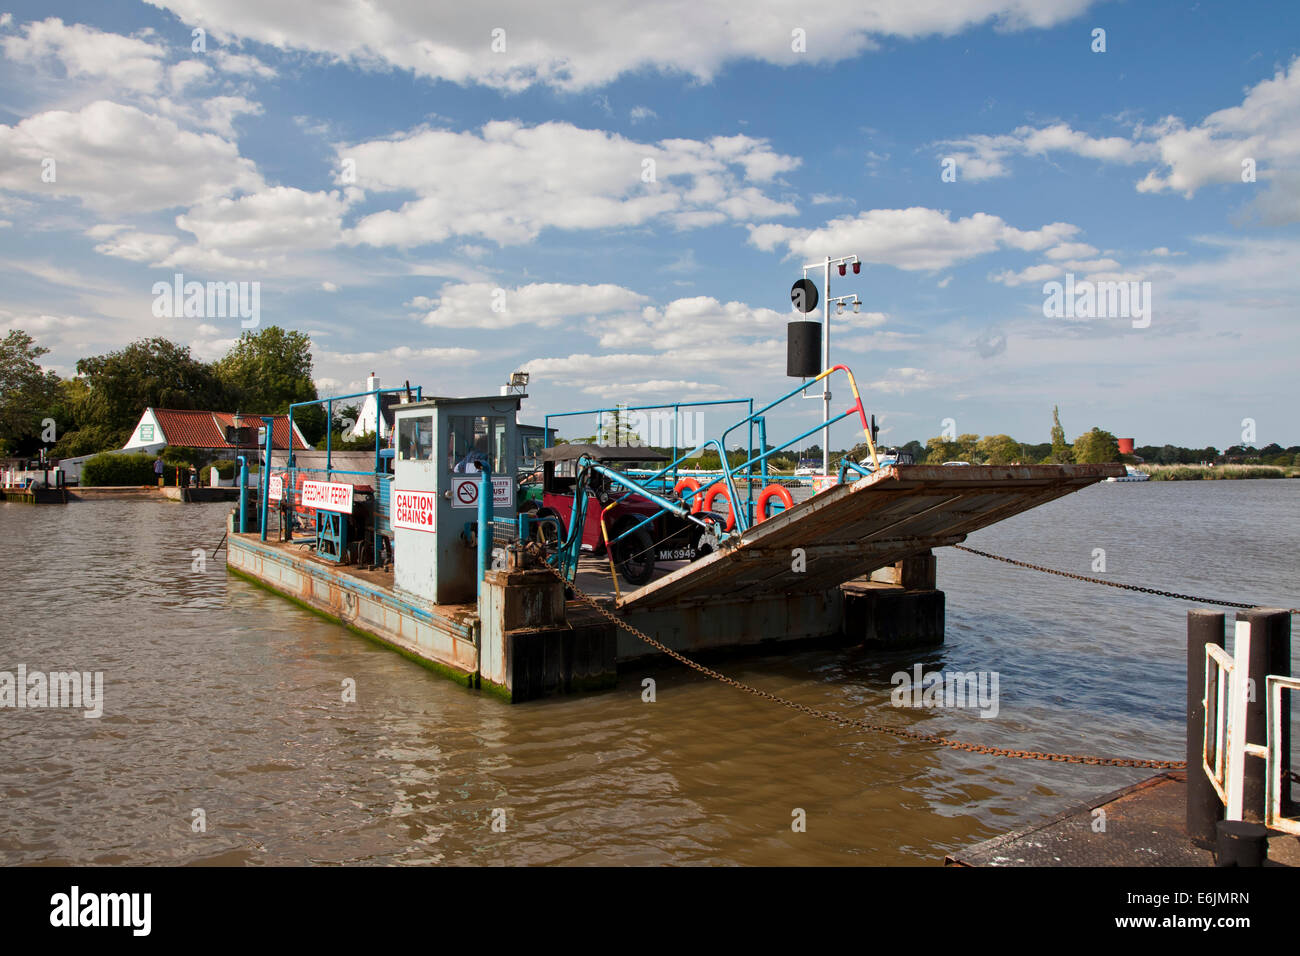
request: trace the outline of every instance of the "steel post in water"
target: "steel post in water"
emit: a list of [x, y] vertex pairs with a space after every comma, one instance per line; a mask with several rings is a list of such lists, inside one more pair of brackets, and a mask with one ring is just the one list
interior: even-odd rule
[[[1237, 612], [1236, 619], [1248, 623], [1251, 628], [1250, 656], [1248, 664], [1248, 676], [1252, 682], [1253, 694], [1247, 705], [1246, 739], [1249, 744], [1265, 744], [1268, 735], [1266, 677], [1271, 674], [1290, 676], [1290, 611], [1281, 609], [1253, 608]], [[1248, 754], [1244, 782], [1244, 819], [1262, 823], [1266, 797], [1266, 761]], [[1284, 781], [1289, 767], [1290, 721], [1283, 719], [1283, 739], [1280, 749]]]
[[1217, 841], [1215, 849], [1216, 867], [1262, 867], [1268, 856], [1267, 829], [1263, 824], [1240, 821], [1220, 821], [1217, 825]]
[[[265, 427], [266, 436], [262, 468], [259, 484], [260, 490], [260, 540], [267, 541], [267, 514], [273, 442], [273, 419], [268, 417], [262, 417]], [[292, 448], [292, 440], [289, 447]]]
[[1203, 698], [1205, 687], [1206, 645], [1224, 646], [1225, 616], [1223, 612], [1196, 608], [1187, 613], [1187, 669], [1186, 748], [1187, 773], [1186, 790], [1186, 833], [1194, 844], [1206, 849], [1215, 848], [1218, 839], [1216, 825], [1223, 817], [1224, 807], [1202, 765], [1203, 761], [1205, 722], [1205, 706]]
[[492, 541], [493, 489], [490, 466], [484, 463], [480, 471], [478, 514], [476, 595], [481, 592], [484, 577], [489, 565]]
[[240, 470], [239, 481], [240, 485], [239, 500], [239, 533], [244, 534], [247, 530], [247, 521], [246, 516], [247, 512], [248, 470], [246, 456], [240, 455], [238, 459]]

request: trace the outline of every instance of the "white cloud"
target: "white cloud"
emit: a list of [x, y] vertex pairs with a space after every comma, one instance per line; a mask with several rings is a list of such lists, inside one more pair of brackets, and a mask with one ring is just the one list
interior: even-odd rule
[[956, 159], [958, 180], [975, 182], [1007, 176], [1011, 173], [1006, 161], [1012, 155], [1042, 156], [1054, 152], [1067, 152], [1108, 162], [1131, 163], [1154, 157], [1155, 151], [1150, 144], [1140, 143], [1124, 137], [1094, 137], [1061, 123], [1039, 128], [1021, 126], [1011, 134], [999, 135], [976, 134], [962, 138], [942, 141], [938, 145], [945, 148], [945, 155]]
[[225, 72], [265, 79], [275, 78], [277, 71], [252, 55], [235, 53], [220, 49], [213, 52], [212, 56], [218, 68]]
[[341, 234], [341, 220], [347, 204], [338, 192], [307, 192], [294, 187], [269, 187], [237, 199], [220, 198], [194, 207], [176, 218], [177, 227], [194, 234], [200, 246], [211, 249], [232, 250], [296, 250], [328, 248], [337, 242]]
[[159, 114], [170, 117], [184, 124], [214, 131], [227, 138], [235, 139], [234, 120], [243, 115], [260, 115], [263, 111], [261, 104], [238, 95], [216, 95], [182, 101], [175, 101], [165, 97], [154, 100], [151, 105]]
[[886, 377], [871, 383], [863, 388], [864, 392], [880, 392], [903, 395], [907, 392], [933, 388], [945, 383], [945, 378], [927, 370], [912, 367], [890, 369]]
[[816, 230], [769, 224], [750, 227], [750, 243], [768, 252], [784, 244], [790, 255], [811, 260], [852, 250], [866, 262], [888, 264], [904, 270], [939, 270], [970, 258], [1006, 248], [1034, 251], [1056, 245], [1076, 234], [1079, 228], [1067, 223], [1052, 223], [1035, 230], [1019, 230], [997, 216], [980, 212], [954, 221], [948, 212], [922, 207], [902, 209], [875, 209], [831, 221]]
[[655, 396], [663, 394], [715, 394], [723, 392], [724, 388], [720, 384], [680, 380], [660, 380], [613, 384], [603, 383], [586, 386], [581, 389], [584, 393], [602, 396], [617, 396], [632, 395]]
[[737, 343], [740, 339], [783, 334], [790, 315], [767, 308], [756, 308], [737, 301], [723, 303], [708, 295], [673, 300], [661, 308], [647, 306], [639, 312], [603, 319], [593, 333], [597, 335], [600, 346], [607, 348], [649, 347], [668, 350], [689, 348], [699, 343], [703, 335], [710, 341]]
[[[1242, 183], [1242, 160], [1254, 159], [1259, 166], [1296, 170], [1300, 163], [1300, 59], [1293, 59], [1288, 67], [1250, 89], [1241, 104], [1212, 113], [1197, 126], [1187, 127], [1177, 117], [1169, 117], [1153, 130], [1164, 172], [1154, 170], [1137, 185], [1140, 191], [1178, 191], [1190, 198], [1199, 189], [1213, 183]], [[1261, 169], [1260, 178], [1266, 178], [1267, 172]]]
[[554, 327], [563, 321], [635, 310], [647, 300], [645, 296], [614, 284], [584, 285], [541, 283], [506, 289], [483, 282], [444, 286], [437, 300], [417, 296], [408, 304], [419, 309], [428, 309], [422, 320], [428, 325], [454, 329], [501, 329], [523, 324]]
[[[178, 239], [172, 235], [130, 231], [115, 233], [110, 239], [95, 246], [95, 251], [102, 254], [139, 262], [153, 264], [158, 263], [165, 259], [178, 244]], [[95, 229], [87, 232], [93, 236]]]
[[795, 213], [794, 206], [770, 198], [752, 183], [765, 183], [798, 165], [799, 159], [774, 153], [765, 141], [742, 136], [716, 137], [708, 142], [677, 138], [655, 144], [639, 143], [611, 133], [554, 122], [528, 127], [516, 122], [489, 122], [479, 132], [419, 129], [394, 138], [338, 148], [340, 184], [346, 159], [355, 163], [356, 185], [368, 193], [414, 193], [416, 197], [398, 208], [373, 213], [361, 219], [350, 233], [351, 243], [406, 247], [444, 240], [455, 235], [483, 237], [503, 245], [530, 242], [545, 228], [582, 229], [632, 227], [663, 218], [681, 229], [727, 220], [745, 221]]
[[1073, 243], [1062, 243], [1047, 250], [1044, 254], [1047, 259], [1054, 260], [1071, 259], [1086, 256], [1094, 255], [1099, 251], [1088, 243], [1075, 242]]
[[[1034, 265], [1020, 271], [1006, 270], [989, 276], [990, 280], [1010, 287], [1054, 281], [1063, 281], [1066, 273], [1074, 274], [1077, 278], [1095, 281], [1099, 280], [1118, 279], [1123, 267], [1114, 259], [1103, 258], [1091, 260], [1070, 260]], [[1127, 278], [1135, 278], [1138, 276], [1122, 273]]]
[[163, 78], [164, 48], [140, 39], [106, 32], [80, 24], [65, 25], [61, 19], [52, 17], [42, 21], [27, 23], [16, 33], [0, 40], [6, 57], [14, 61], [42, 65], [54, 60], [60, 62], [69, 79], [111, 79], [120, 86], [139, 92], [152, 92], [158, 88]]
[[[424, 76], [518, 91], [536, 82], [570, 90], [602, 86], [629, 72], [651, 67], [708, 81], [728, 63], [749, 59], [787, 66], [840, 62], [874, 47], [877, 37], [947, 36], [988, 23], [1004, 29], [1044, 28], [1067, 21], [1089, 7], [1091, 0], [947, 0], [943, 3], [831, 0], [819, 6], [815, 17], [793, 13], [783, 0], [752, 0], [740, 15], [728, 0], [671, 0], [653, 5], [636, 0], [613, 0], [595, 5], [577, 0], [553, 0], [545, 4], [522, 0], [450, 12], [441, 4], [380, 4], [352, 0], [148, 0], [219, 37], [242, 37], [277, 47], [322, 53], [369, 67], [396, 67]], [[807, 52], [794, 52], [790, 37], [795, 27], [808, 30]], [[495, 28], [504, 29], [504, 49], [492, 49]]]
[[201, 61], [193, 59], [186, 59], [174, 64], [167, 69], [168, 87], [175, 93], [182, 93], [188, 85], [206, 81], [211, 74], [211, 68]]
[[[456, 363], [468, 361], [479, 357], [481, 353], [474, 349], [458, 347], [438, 347], [414, 348], [407, 346], [398, 346], [386, 350], [350, 353], [323, 351], [316, 352], [314, 356], [319, 362], [329, 365], [364, 365], [377, 371], [392, 366], [405, 367], [407, 363], [426, 361]], [[381, 381], [385, 378], [381, 371]]]
[[1061, 123], [1039, 128], [1024, 126], [1005, 136], [979, 134], [940, 142], [958, 161], [958, 179], [974, 181], [1009, 175], [1006, 159], [1013, 155], [1043, 155], [1059, 151], [1105, 162], [1127, 164], [1152, 161], [1156, 164], [1136, 185], [1138, 192], [1178, 192], [1188, 198], [1211, 184], [1243, 185], [1243, 164], [1253, 162], [1257, 179], [1270, 185], [1254, 198], [1252, 209], [1265, 224], [1276, 225], [1300, 221], [1300, 87], [1300, 57], [1248, 90], [1240, 105], [1218, 110], [1190, 127], [1184, 119], [1170, 115], [1151, 126], [1135, 125], [1130, 136], [1094, 137]]
[[[234, 191], [255, 190], [263, 184], [251, 161], [240, 156], [236, 144], [209, 133], [196, 133], [180, 129], [174, 121], [142, 112], [138, 108], [99, 100], [75, 112], [55, 110], [32, 115], [13, 126], [0, 125], [0, 187], [30, 193], [75, 197], [91, 208], [103, 212], [145, 212], [213, 200]], [[56, 182], [43, 183], [41, 177], [43, 159], [55, 160]]]

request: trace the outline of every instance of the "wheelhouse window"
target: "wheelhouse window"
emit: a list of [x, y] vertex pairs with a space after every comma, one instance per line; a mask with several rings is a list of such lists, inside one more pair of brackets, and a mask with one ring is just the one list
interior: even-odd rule
[[448, 416], [447, 466], [454, 473], [476, 473], [482, 470], [482, 465], [488, 465], [494, 474], [507, 474], [505, 441], [506, 427], [505, 418], [500, 416]]
[[433, 415], [402, 418], [399, 422], [398, 427], [396, 457], [400, 460], [408, 461], [415, 460], [433, 460], [434, 441], [433, 436]]

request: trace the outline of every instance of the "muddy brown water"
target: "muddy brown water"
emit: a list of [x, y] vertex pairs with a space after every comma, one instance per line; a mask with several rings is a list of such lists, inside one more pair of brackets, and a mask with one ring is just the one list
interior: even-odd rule
[[[106, 500], [61, 506], [0, 505], [5, 574], [0, 589], [0, 669], [102, 671], [105, 714], [93, 720], [74, 710], [0, 709], [0, 861], [10, 864], [938, 864], [945, 854], [1142, 778], [1148, 771], [1047, 764], [967, 754], [826, 725], [676, 668], [629, 669], [610, 692], [511, 706], [455, 685], [388, 650], [225, 573], [223, 556], [211, 559], [228, 506]], [[800, 702], [1006, 747], [1181, 759], [1186, 604], [1037, 574], [946, 549], [939, 553], [939, 585], [947, 591], [947, 643], [931, 651], [872, 655], [856, 648], [821, 648], [724, 660], [723, 672]], [[1299, 606], [1300, 480], [1102, 484], [972, 535], [971, 546], [1086, 575], [1104, 548], [1107, 578], [1232, 600]], [[891, 676], [920, 662], [926, 670], [999, 672], [999, 712], [989, 720], [971, 710], [891, 708]], [[644, 677], [656, 681], [656, 702], [642, 702]], [[356, 703], [343, 702], [343, 681], [356, 681]], [[194, 810], [201, 808], [207, 829], [196, 833]], [[791, 829], [799, 810], [806, 818], [805, 833]], [[194, 570], [196, 548], [209, 556]]]

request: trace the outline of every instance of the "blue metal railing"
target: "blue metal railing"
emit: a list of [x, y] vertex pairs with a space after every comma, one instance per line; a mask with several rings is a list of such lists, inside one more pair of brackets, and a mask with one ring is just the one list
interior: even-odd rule
[[[589, 472], [599, 473], [659, 506], [659, 510], [630, 526], [606, 543], [608, 548], [670, 512], [701, 524], [705, 522], [690, 513], [688, 504], [718, 482], [725, 482], [728, 498], [734, 518], [734, 533], [719, 528], [720, 539], [746, 532], [754, 523], [752, 509], [739, 508], [734, 478], [744, 471], [748, 478], [751, 506], [753, 498], [753, 465], [761, 464], [761, 488], [767, 485], [766, 461], [773, 455], [823, 429], [856, 413], [862, 425], [874, 467], [879, 467], [879, 460], [855, 379], [846, 365], [836, 365], [754, 412], [750, 401], [751, 414], [725, 430], [720, 438], [710, 439], [641, 481], [600, 465], [585, 455], [579, 459], [579, 479], [575, 484], [575, 505], [571, 512], [568, 533], [557, 555], [563, 570], [572, 579], [575, 574], [587, 507], [584, 476]], [[848, 377], [855, 401], [847, 410], [777, 446], [766, 449], [765, 413], [838, 370], [843, 370]], [[696, 489], [685, 491], [681, 503], [668, 500], [647, 486], [661, 479], [708, 446], [718, 448], [722, 472]], [[758, 423], [765, 450], [755, 457], [752, 446], [746, 453], [746, 461], [734, 466], [728, 464], [724, 446], [727, 435], [748, 423], [752, 437], [754, 424]], [[855, 463], [854, 468], [865, 475], [871, 473]], [[841, 464], [841, 478], [845, 472]]]
[[[631, 406], [619, 406], [561, 413], [552, 413], [545, 416], [545, 447], [550, 447], [551, 419], [587, 415], [599, 415], [603, 418], [607, 414], [621, 414], [627, 412], [650, 411], [664, 409], [673, 409], [671, 456], [674, 460], [674, 466], [671, 481], [675, 484], [678, 478], [677, 466], [682, 461], [695, 456], [703, 448], [699, 445], [688, 455], [678, 459], [677, 453], [679, 445], [678, 423], [681, 418], [681, 410], [691, 408], [730, 405], [746, 405], [752, 419], [754, 406], [754, 398], [742, 399], [666, 403]], [[752, 516], [753, 497], [752, 492], [746, 505]], [[753, 443], [753, 428], [751, 424], [749, 435], [750, 447]], [[725, 453], [721, 458], [721, 463], [726, 463]], [[643, 441], [640, 445], [649, 444]]]
[[[296, 409], [324, 405], [326, 409], [326, 466], [323, 472], [327, 482], [335, 475], [370, 475], [374, 480], [375, 504], [376, 512], [374, 520], [373, 554], [377, 562], [381, 548], [381, 511], [384, 527], [388, 526], [388, 476], [382, 464], [383, 441], [381, 434], [383, 427], [383, 410], [382, 395], [396, 393], [409, 393], [412, 389], [402, 386], [376, 389], [361, 392], [290, 404], [288, 411], [290, 427], [290, 446], [287, 465], [291, 478], [290, 486], [296, 491], [297, 486], [296, 477], [299, 472], [318, 472], [322, 469], [299, 469], [296, 464], [296, 450], [292, 447], [294, 431], [294, 415]], [[374, 472], [364, 472], [332, 468], [333, 403], [362, 399], [373, 397], [376, 411], [374, 455]], [[422, 385], [414, 388], [414, 401], [422, 401]], [[271, 455], [267, 453], [268, 475], [266, 482], [269, 491], [269, 465]], [[285, 495], [292, 494], [287, 488]]]

